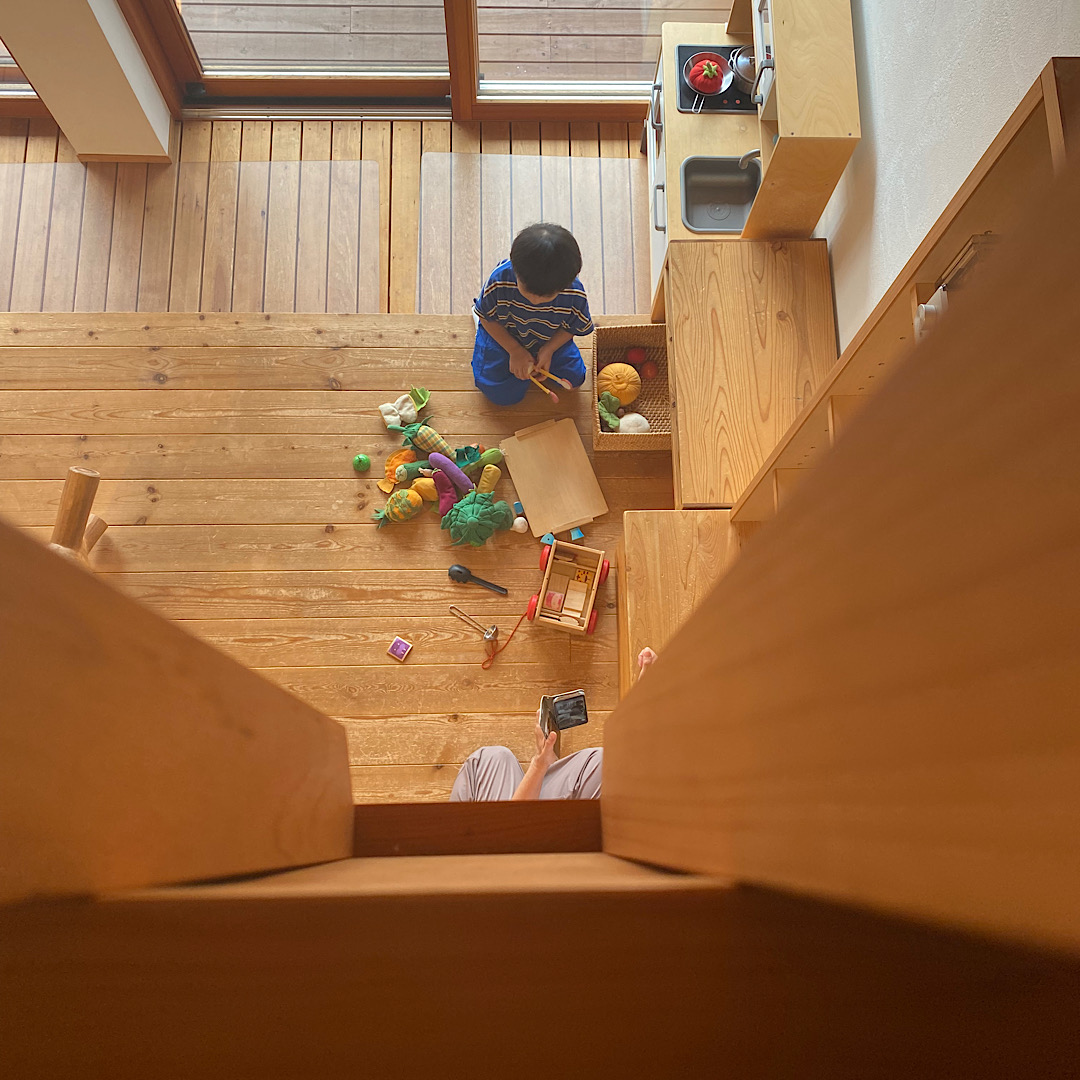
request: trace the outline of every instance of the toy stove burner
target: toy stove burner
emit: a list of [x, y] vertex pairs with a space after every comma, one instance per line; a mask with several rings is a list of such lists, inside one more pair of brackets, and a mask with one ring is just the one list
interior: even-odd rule
[[683, 112], [757, 113], [756, 106], [752, 101], [750, 95], [739, 90], [734, 83], [722, 94], [712, 97], [698, 95], [686, 82], [682, 74], [686, 61], [695, 53], [712, 52], [728, 59], [735, 50], [736, 46], [677, 45], [676, 50], [676, 67], [678, 74], [678, 93], [677, 110]]

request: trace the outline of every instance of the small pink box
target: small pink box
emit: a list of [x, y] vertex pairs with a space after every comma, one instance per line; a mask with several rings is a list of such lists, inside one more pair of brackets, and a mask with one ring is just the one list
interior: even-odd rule
[[556, 611], [561, 611], [564, 603], [564, 593], [550, 590], [545, 594], [544, 607], [546, 609]]

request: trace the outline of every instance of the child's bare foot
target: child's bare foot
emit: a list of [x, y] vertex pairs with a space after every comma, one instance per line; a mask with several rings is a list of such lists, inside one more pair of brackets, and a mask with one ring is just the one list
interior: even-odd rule
[[651, 647], [645, 647], [639, 653], [637, 659], [639, 670], [639, 678], [646, 669], [658, 659], [656, 652]]

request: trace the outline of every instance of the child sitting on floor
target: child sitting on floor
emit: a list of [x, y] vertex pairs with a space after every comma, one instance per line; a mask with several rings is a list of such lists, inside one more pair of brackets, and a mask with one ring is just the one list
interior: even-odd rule
[[560, 225], [541, 223], [522, 229], [512, 244], [510, 258], [495, 267], [474, 307], [478, 323], [472, 364], [476, 386], [491, 400], [503, 406], [520, 403], [528, 389], [530, 375], [543, 371], [557, 375], [576, 387], [584, 383], [585, 367], [573, 336], [591, 333], [593, 326], [584, 289], [577, 277], [583, 263], [578, 245], [572, 234]]

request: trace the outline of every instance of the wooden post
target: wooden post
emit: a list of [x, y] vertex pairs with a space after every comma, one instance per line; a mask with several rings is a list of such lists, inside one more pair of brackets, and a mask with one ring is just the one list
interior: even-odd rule
[[[80, 467], [70, 467], [68, 472], [61, 498], [60, 506], [49, 546], [52, 551], [85, 563], [87, 554], [108, 527], [102, 519], [90, 513], [101, 475], [95, 471]], [[93, 517], [92, 529], [88, 530], [87, 525]]]

